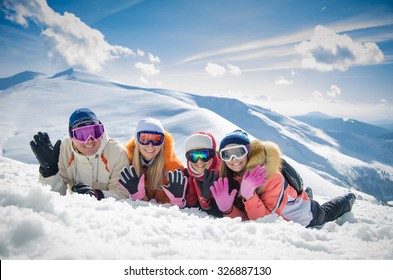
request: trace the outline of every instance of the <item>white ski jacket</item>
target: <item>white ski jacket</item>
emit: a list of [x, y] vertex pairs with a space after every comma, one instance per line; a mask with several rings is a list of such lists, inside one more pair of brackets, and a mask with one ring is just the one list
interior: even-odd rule
[[59, 192], [62, 195], [66, 195], [68, 189], [70, 193], [73, 185], [80, 183], [84, 183], [96, 189], [102, 190], [105, 198], [110, 197], [117, 199], [127, 199], [129, 195], [127, 190], [118, 184], [120, 173], [125, 167], [129, 168], [129, 162], [126, 151], [124, 146], [119, 144], [113, 140], [109, 139], [106, 131], [102, 138], [100, 147], [96, 154], [90, 156], [86, 156], [78, 152], [74, 149], [70, 137], [63, 140], [60, 147], [59, 166], [59, 171], [56, 175], [45, 178], [40, 175], [39, 181], [43, 184], [50, 185], [53, 191]]

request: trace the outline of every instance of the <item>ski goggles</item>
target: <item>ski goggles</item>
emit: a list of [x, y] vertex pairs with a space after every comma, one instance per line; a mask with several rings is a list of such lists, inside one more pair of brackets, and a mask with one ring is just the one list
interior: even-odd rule
[[187, 160], [193, 163], [197, 163], [198, 160], [202, 160], [203, 162], [207, 162], [215, 156], [215, 151], [212, 149], [197, 149], [195, 150], [191, 150], [187, 152], [186, 153], [185, 155]]
[[104, 128], [102, 124], [96, 124], [92, 125], [84, 126], [76, 128], [75, 128], [71, 130], [72, 139], [76, 140], [83, 143], [87, 143], [90, 138], [91, 138], [95, 141], [97, 141], [104, 133]]
[[153, 146], [159, 146], [164, 142], [164, 138], [165, 138], [164, 134], [160, 132], [148, 131], [141, 131], [137, 133], [137, 139], [140, 144], [145, 145], [149, 145], [150, 142]]
[[246, 146], [244, 145], [237, 145], [235, 146], [231, 146], [224, 148], [221, 150], [220, 151], [220, 156], [222, 160], [227, 161], [231, 161], [234, 156], [236, 159], [240, 159], [244, 157], [248, 154], [248, 150]]

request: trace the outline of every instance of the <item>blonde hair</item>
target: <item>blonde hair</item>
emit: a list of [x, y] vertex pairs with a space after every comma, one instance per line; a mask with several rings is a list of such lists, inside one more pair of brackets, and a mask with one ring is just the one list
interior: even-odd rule
[[[162, 145], [161, 149], [157, 155], [154, 159], [152, 165], [147, 168], [145, 177], [146, 177], [147, 184], [146, 187], [154, 190], [158, 190], [164, 183], [165, 170], [164, 161], [164, 145]], [[132, 164], [134, 167], [138, 176], [142, 175], [144, 171], [141, 161], [141, 155], [139, 147], [139, 143], [136, 143], [135, 148], [132, 159]]]

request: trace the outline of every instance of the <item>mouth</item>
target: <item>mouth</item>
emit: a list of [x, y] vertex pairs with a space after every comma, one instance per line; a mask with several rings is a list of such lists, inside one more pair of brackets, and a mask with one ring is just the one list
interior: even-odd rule
[[89, 149], [93, 148], [95, 146], [95, 142], [94, 144], [88, 145], [83, 145], [84, 148]]
[[153, 149], [145, 149], [143, 150], [147, 153], [153, 153], [156, 151]]
[[238, 160], [231, 162], [230, 165], [232, 168], [239, 170], [244, 167], [244, 161], [242, 160]]

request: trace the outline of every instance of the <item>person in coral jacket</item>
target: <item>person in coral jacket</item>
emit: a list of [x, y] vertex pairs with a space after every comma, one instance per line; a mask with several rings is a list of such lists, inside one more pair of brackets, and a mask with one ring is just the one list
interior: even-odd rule
[[185, 155], [187, 162], [187, 171], [184, 172], [188, 178], [188, 189], [186, 193], [186, 201], [188, 207], [198, 207], [209, 214], [215, 216], [222, 217], [222, 212], [218, 209], [211, 192], [210, 187], [213, 183], [217, 179], [221, 164], [221, 161], [217, 153], [217, 146], [216, 141], [212, 134], [207, 132], [195, 132], [186, 139], [184, 143]]
[[120, 185], [127, 189], [132, 200], [142, 200], [147, 201], [154, 200], [160, 204], [169, 203], [177, 205], [181, 208], [185, 207], [186, 203], [185, 198], [185, 193], [187, 186], [188, 179], [183, 174], [184, 167], [176, 155], [174, 149], [174, 141], [170, 133], [164, 130], [162, 123], [158, 119], [152, 118], [147, 118], [139, 121], [136, 128], [135, 135], [126, 145], [126, 148], [131, 165], [130, 168], [124, 168], [121, 174]]
[[224, 137], [220, 143], [219, 152], [221, 158], [224, 162], [220, 171], [220, 177], [210, 188], [219, 208], [226, 217], [240, 217], [244, 220], [254, 220], [274, 213], [281, 216], [286, 220], [294, 221], [308, 227], [319, 226], [329, 221], [333, 221], [351, 209], [356, 197], [352, 192], [331, 200], [321, 205], [309, 197], [304, 190], [299, 195], [294, 188], [287, 183], [280, 171], [281, 165], [281, 153], [279, 147], [273, 142], [262, 142], [256, 139], [250, 142], [247, 133], [241, 130], [237, 130]]

